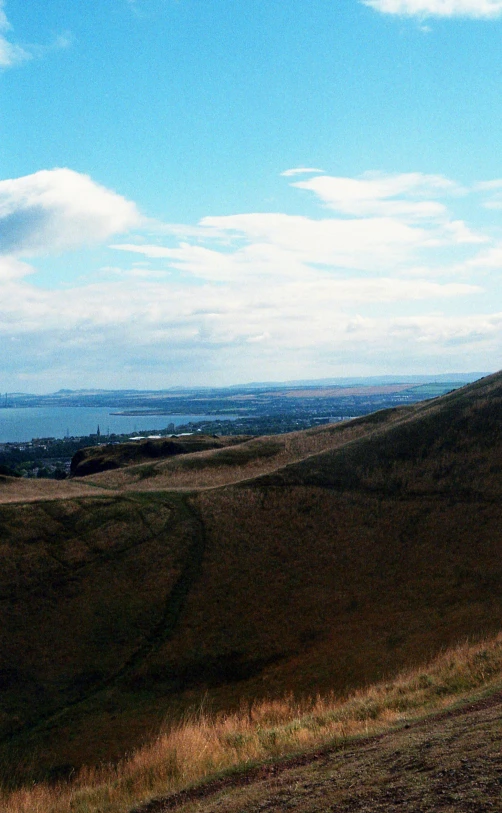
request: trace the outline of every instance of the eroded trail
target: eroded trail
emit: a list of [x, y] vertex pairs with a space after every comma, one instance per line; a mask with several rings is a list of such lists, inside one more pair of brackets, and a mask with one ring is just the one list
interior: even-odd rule
[[397, 730], [332, 749], [327, 749], [251, 770], [245, 774], [221, 779], [150, 803], [130, 813], [164, 813], [171, 810], [187, 813], [249, 813], [286, 811], [348, 813], [432, 813], [438, 811], [453, 813], [478, 813], [502, 810], [502, 691], [465, 707], [447, 711]]
[[[83, 686], [76, 692], [67, 686], [59, 708], [44, 712], [37, 708], [37, 716], [10, 734], [9, 740], [14, 744], [17, 736], [25, 737], [34, 732], [43, 732], [105, 691], [117, 687], [174, 635], [192, 586], [200, 574], [206, 543], [205, 530], [199, 516], [187, 499], [178, 499], [175, 504], [159, 499], [152, 505], [130, 500], [126, 503], [130, 509], [130, 524], [135, 523], [131, 534], [109, 546], [99, 547], [98, 530], [106, 538], [114, 534], [113, 515], [103, 515], [102, 526], [89, 534], [87, 529], [72, 525], [72, 516], [53, 512], [54, 503], [43, 501], [36, 506], [38, 521], [45, 526], [50, 526], [55, 536], [63, 529], [69, 533], [62, 546], [47, 549], [52, 567], [50, 577], [61, 591], [67, 590], [67, 582], [71, 583], [73, 592], [92, 580], [108, 561], [113, 563], [113, 569], [116, 574], [121, 566], [127, 568], [133, 567], [141, 573], [144, 569], [144, 560], [157, 555], [157, 570], [165, 573], [154, 591], [156, 598], [155, 606], [148, 618], [150, 623], [141, 622], [141, 635], [136, 635], [134, 647], [129, 647], [123, 659], [116, 655], [112, 669], [96, 673], [90, 687]], [[39, 592], [47, 592], [50, 588], [43, 580], [42, 567], [37, 567], [34, 573], [26, 573], [25, 584], [18, 584], [18, 599], [25, 602], [29, 595]], [[166, 562], [163, 555], [169, 537], [178, 538], [183, 553], [173, 565], [168, 552]], [[72, 560], [72, 549], [80, 545], [81, 559], [77, 562]]]

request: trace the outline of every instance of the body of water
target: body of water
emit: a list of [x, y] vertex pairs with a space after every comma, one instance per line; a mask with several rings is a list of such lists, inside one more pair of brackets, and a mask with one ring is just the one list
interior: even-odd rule
[[96, 433], [98, 425], [102, 436], [106, 436], [108, 433], [129, 434], [150, 430], [162, 430], [172, 423], [177, 426], [193, 421], [214, 420], [228, 420], [237, 417], [232, 415], [142, 415], [126, 416], [109, 414], [117, 407], [34, 407], [14, 408], [0, 408], [0, 443], [29, 441], [34, 438], [47, 437], [63, 438], [67, 436], [85, 436]]

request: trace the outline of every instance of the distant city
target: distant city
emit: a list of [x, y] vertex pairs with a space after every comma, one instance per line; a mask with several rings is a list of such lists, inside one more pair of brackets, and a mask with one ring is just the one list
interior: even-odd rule
[[[53, 394], [39, 395], [20, 393], [4, 393], [0, 398], [0, 473], [25, 477], [44, 477], [63, 479], [69, 475], [71, 458], [80, 448], [144, 438], [150, 435], [161, 436], [198, 433], [213, 435], [270, 435], [306, 429], [322, 424], [350, 419], [376, 411], [414, 403], [438, 396], [479, 378], [486, 373], [473, 373], [432, 376], [388, 376], [254, 384], [224, 388], [177, 389], [158, 391], [118, 390], [61, 390]], [[15, 425], [25, 440], [11, 439], [6, 421], [9, 417], [15, 420]], [[133, 427], [131, 431], [117, 429], [125, 420]], [[42, 436], [33, 430], [37, 422], [46, 429]], [[88, 427], [83, 431], [69, 430], [75, 424]]]

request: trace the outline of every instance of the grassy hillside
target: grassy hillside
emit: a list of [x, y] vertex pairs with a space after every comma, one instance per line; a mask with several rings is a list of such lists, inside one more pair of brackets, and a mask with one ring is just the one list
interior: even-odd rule
[[[189, 489], [212, 488], [254, 478], [268, 472], [274, 472], [287, 465], [323, 451], [339, 448], [374, 431], [375, 417], [374, 415], [347, 422], [337, 423], [307, 430], [246, 440], [242, 437], [219, 438], [221, 448], [144, 463], [132, 464], [117, 471], [105, 471], [80, 481], [88, 487], [129, 490]], [[400, 419], [403, 409], [394, 409], [378, 413], [378, 421], [389, 425]], [[413, 407], [405, 410], [407, 415], [412, 413]]]
[[[291, 467], [280, 473], [275, 482], [329, 487], [344, 491], [352, 489], [390, 495], [449, 495], [454, 499], [464, 498], [484, 501], [499, 498], [502, 489], [501, 438], [502, 416], [502, 374], [495, 374], [445, 396], [419, 405], [410, 411], [400, 410], [389, 427], [385, 424], [355, 443], [345, 444], [336, 455], [325, 454]], [[376, 424], [385, 416], [384, 412], [369, 416]]]
[[498, 632], [502, 616], [502, 465], [502, 377], [499, 373], [434, 401], [379, 413], [343, 424], [142, 463], [58, 484], [58, 493], [47, 490], [26, 500], [25, 483], [5, 478], [0, 484], [0, 542], [4, 567], [0, 574], [0, 595], [5, 621], [0, 631], [0, 684], [3, 696], [0, 751], [9, 778], [66, 772], [83, 763], [115, 758], [144, 740], [165, 720], [175, 719], [204, 700], [210, 709], [229, 710], [251, 700], [334, 691], [344, 693], [422, 661], [457, 641]]
[[209, 450], [223, 448], [230, 444], [235, 445], [246, 440], [246, 436], [229, 438], [208, 437], [203, 435], [155, 439], [145, 439], [140, 441], [117, 444], [109, 444], [81, 449], [74, 455], [71, 464], [71, 475], [79, 477], [99, 472], [116, 469], [147, 461], [168, 458]]
[[[313, 802], [312, 811], [326, 808], [328, 802], [348, 802], [352, 811], [356, 790], [359, 811], [373, 810], [376, 796], [381, 810], [418, 811], [439, 810], [454, 797], [456, 811], [495, 809], [500, 798], [500, 711], [502, 704], [502, 635], [493, 640], [448, 650], [432, 661], [389, 680], [355, 692], [344, 701], [332, 695], [299, 701], [290, 696], [273, 701], [268, 700], [217, 715], [208, 715], [202, 708], [176, 726], [163, 730], [117, 764], [82, 769], [69, 779], [43, 783], [11, 791], [0, 786], [0, 802], [4, 813], [104, 813], [163, 813], [167, 810], [230, 811], [305, 808], [305, 802]], [[311, 777], [311, 773], [327, 763], [331, 769], [328, 777]], [[279, 779], [280, 788], [269, 787]]]

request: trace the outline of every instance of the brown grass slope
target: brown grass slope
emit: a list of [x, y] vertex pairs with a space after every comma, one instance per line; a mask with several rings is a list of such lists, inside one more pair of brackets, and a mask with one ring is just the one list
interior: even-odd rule
[[232, 438], [220, 438], [201, 435], [156, 439], [146, 439], [139, 441], [116, 444], [108, 444], [81, 449], [74, 456], [71, 463], [71, 472], [72, 476], [80, 477], [149, 461], [168, 458], [226, 447], [228, 445], [236, 445], [248, 439], [247, 436], [236, 436]]
[[500, 779], [502, 772], [501, 725], [502, 693], [385, 733], [345, 743], [282, 763], [266, 765], [247, 776], [235, 777], [226, 784], [224, 780], [195, 789], [199, 792], [174, 795], [136, 808], [130, 813], [166, 813], [171, 810], [186, 813], [254, 813], [264, 810], [275, 813], [291, 810], [312, 813], [328, 810], [332, 813], [453, 813], [477, 813], [501, 810]]
[[[377, 419], [373, 414], [348, 422], [338, 423], [285, 434], [247, 439], [239, 437], [218, 438], [219, 448], [173, 456], [168, 455], [157, 461], [131, 463], [117, 471], [106, 470], [73, 482], [101, 488], [128, 490], [190, 489], [211, 488], [234, 483], [279, 470], [289, 464], [303, 460], [308, 456], [340, 447], [351, 441], [373, 432], [377, 423], [384, 422], [389, 425], [399, 420], [402, 413], [412, 414], [414, 407], [402, 409], [390, 409], [379, 412]], [[87, 452], [91, 458], [97, 450], [91, 449]], [[119, 466], [107, 466], [107, 469], [115, 469]], [[115, 447], [120, 451], [114, 453], [123, 456], [119, 447]]]
[[[500, 497], [502, 486], [501, 432], [502, 422], [502, 375], [498, 373], [442, 397], [419, 404], [411, 410], [394, 411], [394, 420], [353, 443], [347, 444], [336, 455], [324, 454], [290, 467], [278, 475], [275, 483], [287, 484], [319, 485], [345, 491], [351, 489], [391, 495], [402, 494], [463, 496], [469, 499], [489, 500]], [[369, 417], [377, 423], [386, 414], [382, 412]]]
[[[0, 752], [9, 776], [28, 775], [116, 757], [137, 744], [167, 717], [174, 717], [202, 699], [216, 710], [237, 707], [242, 701], [281, 696], [289, 690], [304, 696], [330, 691], [345, 692], [423, 660], [456, 641], [498, 631], [502, 617], [501, 528], [502, 377], [499, 373], [437, 400], [279, 439], [258, 439], [241, 445], [138, 466], [121, 494], [6, 504], [0, 507], [1, 573], [0, 686], [3, 697]], [[117, 489], [126, 469], [85, 477], [88, 486]], [[172, 491], [173, 465], [182, 471], [184, 493]], [[219, 483], [240, 482], [209, 488], [212, 477]]]
[[[343, 701], [332, 695], [298, 702], [291, 697], [254, 704], [250, 714], [247, 707], [213, 716], [201, 711], [156, 736], [116, 764], [82, 769], [66, 781], [36, 784], [10, 792], [0, 787], [0, 808], [6, 813], [160, 813], [170, 810], [304, 809], [305, 802], [313, 802], [313, 810], [326, 809], [329, 802], [345, 801], [363, 812], [380, 803], [384, 811], [394, 802], [402, 810], [421, 810], [451, 810], [453, 791], [456, 811], [492, 810], [500, 798], [502, 683], [502, 633], [494, 639], [447, 650], [431, 662], [355, 693]], [[328, 762], [332, 770], [326, 783], [322, 776], [309, 783], [309, 776]], [[273, 789], [278, 779], [281, 792], [276, 796]], [[384, 760], [379, 760], [379, 748], [383, 743]]]
[[499, 629], [502, 615], [502, 543], [500, 494], [502, 487], [502, 377], [498, 375], [401, 415], [388, 426], [385, 413], [373, 415], [375, 431], [340, 447], [235, 487], [201, 493], [194, 501], [204, 520], [208, 541], [204, 572], [191, 594], [178, 636], [161, 655], [171, 662], [178, 660], [188, 670], [199, 663], [207, 676], [211, 658], [234, 664], [236, 672], [258, 656], [270, 664], [253, 684], [253, 692], [282, 691], [293, 683], [296, 690], [310, 692], [335, 686], [339, 690], [371, 680], [411, 660], [420, 659], [459, 638]]

